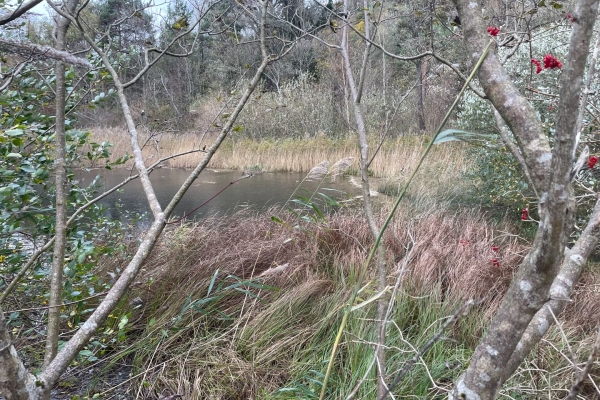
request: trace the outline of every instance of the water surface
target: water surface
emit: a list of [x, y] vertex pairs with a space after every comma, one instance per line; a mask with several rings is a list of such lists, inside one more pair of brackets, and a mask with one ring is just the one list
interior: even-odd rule
[[[327, 177], [321, 181], [303, 181], [305, 173], [259, 173], [249, 178], [243, 179], [232, 185], [191, 216], [196, 218], [208, 215], [228, 215], [242, 208], [251, 207], [260, 211], [276, 205], [283, 205], [296, 192], [294, 196], [302, 195], [309, 197], [315, 193], [321, 192], [338, 200], [343, 200], [359, 194], [360, 188], [354, 183], [356, 179], [351, 177]], [[181, 216], [195, 209], [241, 176], [241, 171], [226, 171], [204, 170], [176, 207], [174, 215]], [[125, 210], [132, 215], [139, 213], [150, 213], [146, 198], [138, 178], [125, 186], [121, 191], [112, 193], [99, 202], [106, 206], [111, 217], [116, 220], [125, 217]], [[161, 207], [165, 207], [184, 181], [189, 175], [190, 171], [179, 169], [157, 169], [150, 176]], [[80, 174], [79, 180], [82, 186], [89, 184], [97, 175], [101, 175], [102, 187], [100, 193], [120, 183], [130, 175], [129, 170], [97, 170]], [[315, 199], [321, 197], [316, 194]]]

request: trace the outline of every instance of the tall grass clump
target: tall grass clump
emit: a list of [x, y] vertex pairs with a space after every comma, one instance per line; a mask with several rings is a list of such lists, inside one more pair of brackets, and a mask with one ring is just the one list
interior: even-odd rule
[[[170, 226], [151, 256], [125, 304], [136, 298], [142, 306], [132, 311], [125, 349], [112, 357], [113, 364], [122, 359], [134, 364], [129, 389], [142, 398], [180, 394], [186, 399], [226, 398], [235, 399], [274, 399], [311, 398], [319, 392], [330, 349], [342, 316], [342, 310], [373, 240], [358, 210], [342, 209], [318, 223], [308, 223], [287, 212], [274, 209], [266, 215], [244, 211], [232, 216]], [[480, 212], [467, 210], [457, 212], [434, 208], [424, 213], [407, 204], [400, 207], [385, 239], [389, 267], [388, 286], [401, 279], [388, 325], [388, 375], [391, 379], [441, 327], [445, 320], [469, 299], [484, 299], [478, 307], [447, 330], [394, 391], [395, 395], [441, 399], [466, 363], [530, 244], [512, 233], [515, 229], [507, 224], [491, 225]], [[589, 330], [574, 328], [597, 307], [597, 296], [577, 303], [562, 320], [568, 334], [566, 344], [562, 335], [551, 335], [532, 358], [537, 370], [526, 367], [510, 381], [505, 393], [547, 393], [550, 386], [556, 396], [568, 389], [573, 372], [564, 356], [568, 344], [580, 339], [584, 344], [573, 348], [579, 359], [585, 361]], [[376, 332], [375, 307], [369, 305], [351, 313], [328, 387], [329, 398], [344, 398], [356, 388], [356, 399], [374, 399], [376, 395], [372, 358]], [[377, 292], [374, 283], [365, 285], [357, 301], [364, 301]], [[119, 259], [111, 258], [102, 263], [109, 272], [121, 267]], [[377, 218], [383, 219], [387, 214], [384, 205]], [[268, 214], [277, 215], [276, 223]]]

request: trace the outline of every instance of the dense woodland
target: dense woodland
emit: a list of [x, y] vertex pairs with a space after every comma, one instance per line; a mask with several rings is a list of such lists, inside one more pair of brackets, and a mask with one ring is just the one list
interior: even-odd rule
[[[226, 399], [345, 399], [436, 398], [467, 399], [599, 398], [600, 301], [597, 245], [600, 237], [597, 63], [600, 37], [596, 27], [598, 0], [358, 1], [227, 0], [148, 2], [141, 0], [0, 1], [0, 394], [7, 399], [91, 398]], [[245, 172], [235, 183], [262, 171], [300, 171], [321, 186], [341, 175], [352, 175], [363, 195], [341, 202], [318, 191], [310, 195], [290, 193], [290, 201], [266, 212], [244, 211], [228, 216], [191, 220], [172, 214], [176, 205], [207, 167], [239, 168]], [[149, 222], [110, 219], [98, 200], [139, 179], [150, 210]], [[188, 167], [190, 176], [166, 204], [159, 202], [149, 174], [164, 167]], [[127, 167], [132, 174], [113, 189], [79, 182], [78, 171], [103, 171]]]
[[[336, 137], [351, 131], [349, 90], [346, 85], [341, 54], [320, 41], [336, 43], [342, 33], [331, 24], [339, 24], [329, 14], [342, 11], [342, 4], [330, 4], [273, 3], [273, 15], [266, 25], [273, 40], [268, 43], [276, 55], [283, 40], [291, 43], [301, 36], [287, 55], [269, 66], [261, 78], [258, 92], [249, 106], [247, 135], [251, 137], [308, 137], [320, 134]], [[365, 78], [365, 107], [375, 132], [382, 130], [388, 112], [396, 114], [391, 119], [393, 135], [432, 131], [443, 115], [444, 111], [460, 88], [460, 81], [450, 68], [469, 74], [469, 64], [465, 61], [459, 26], [452, 20], [457, 14], [451, 4], [421, 3], [390, 4], [383, 15], [380, 4], [369, 12], [382, 20], [377, 35], [378, 43], [393, 53], [408, 58], [431, 50], [450, 67], [431, 57], [402, 60], [384, 57], [382, 51], [373, 46], [369, 53], [368, 74]], [[213, 107], [223, 102], [253, 74], [260, 63], [256, 23], [229, 4], [221, 2], [212, 6], [196, 30], [202, 33], [177, 44], [190, 52], [185, 58], [163, 57], [143, 77], [128, 87], [129, 102], [139, 119], [142, 109], [150, 125], [157, 129], [182, 131], [195, 128], [194, 122], [201, 117], [205, 107]], [[176, 2], [160, 7], [148, 7], [134, 2], [110, 1], [89, 3], [82, 15], [88, 28], [111, 34], [111, 46], [118, 50], [118, 72], [123, 82], [133, 78], [144, 63], [144, 51], [150, 48], [163, 48], [180, 32], [172, 27], [183, 16], [191, 20], [194, 9], [191, 4]], [[123, 125], [122, 116], [114, 96], [96, 107], [94, 100], [97, 95], [110, 89], [110, 82], [81, 82], [77, 88], [85, 105], [77, 109], [77, 125], [83, 127], [102, 127]], [[39, 12], [24, 20], [14, 21], [6, 26], [5, 37], [51, 45], [53, 21]], [[356, 16], [352, 26], [359, 34], [365, 31], [361, 3], [348, 5]], [[72, 30], [67, 36], [67, 48], [73, 51], [85, 50], [86, 42]], [[362, 57], [360, 36], [354, 35], [350, 56], [357, 62]], [[274, 119], [288, 121], [289, 127], [274, 125]], [[564, 16], [560, 10], [547, 16], [556, 19]]]

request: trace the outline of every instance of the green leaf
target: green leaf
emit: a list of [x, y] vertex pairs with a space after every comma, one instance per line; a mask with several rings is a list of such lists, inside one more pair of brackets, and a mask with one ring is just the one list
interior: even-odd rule
[[475, 133], [461, 130], [453, 129], [447, 129], [440, 133], [435, 139], [434, 144], [438, 144], [453, 141], [460, 141], [472, 144], [477, 144], [489, 146], [494, 147], [498, 145], [495, 135]]
[[275, 222], [280, 224], [284, 224], [284, 222], [279, 218], [275, 216], [271, 216], [271, 220]]
[[12, 137], [22, 136], [24, 133], [22, 129], [12, 129], [14, 130], [9, 130], [5, 132], [6, 135]]
[[128, 319], [127, 315], [123, 315], [118, 325], [119, 330], [122, 330], [126, 325], [128, 323]]
[[207, 296], [210, 295], [211, 292], [217, 277], [219, 272], [219, 269], [217, 269], [213, 275], [213, 276], [209, 285], [208, 292], [207, 291]]
[[341, 204], [329, 196], [323, 193], [319, 192], [318, 194], [323, 197], [330, 206], [339, 207], [341, 207]]
[[10, 153], [5, 157], [10, 158], [22, 158], [23, 156], [21, 154], [17, 153]]

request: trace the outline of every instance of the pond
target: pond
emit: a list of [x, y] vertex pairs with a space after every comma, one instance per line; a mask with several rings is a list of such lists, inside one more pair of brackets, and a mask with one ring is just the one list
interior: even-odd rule
[[[322, 193], [337, 200], [342, 201], [360, 194], [359, 178], [353, 177], [327, 177], [321, 181], [305, 181], [306, 173], [260, 173], [227, 186], [243, 174], [239, 171], [204, 170], [176, 207], [174, 214], [180, 216], [193, 210], [208, 200], [224, 188], [225, 190], [195, 212], [190, 218], [200, 218], [207, 215], [228, 215], [242, 208], [251, 207], [258, 210], [263, 210], [276, 205], [282, 205], [292, 197], [301, 196], [310, 197], [314, 194], [314, 199], [324, 198], [317, 193]], [[130, 218], [138, 214], [146, 213], [146, 219], [150, 218], [150, 211], [139, 178], [127, 184], [121, 191], [110, 194], [99, 202], [106, 207], [111, 218], [115, 219]], [[162, 207], [166, 206], [190, 172], [182, 169], [157, 169], [150, 176], [158, 199]], [[96, 176], [101, 175], [101, 184], [100, 193], [117, 185], [130, 175], [129, 170], [121, 169], [119, 170], [97, 170], [81, 173], [78, 177], [82, 186], [89, 185]]]

